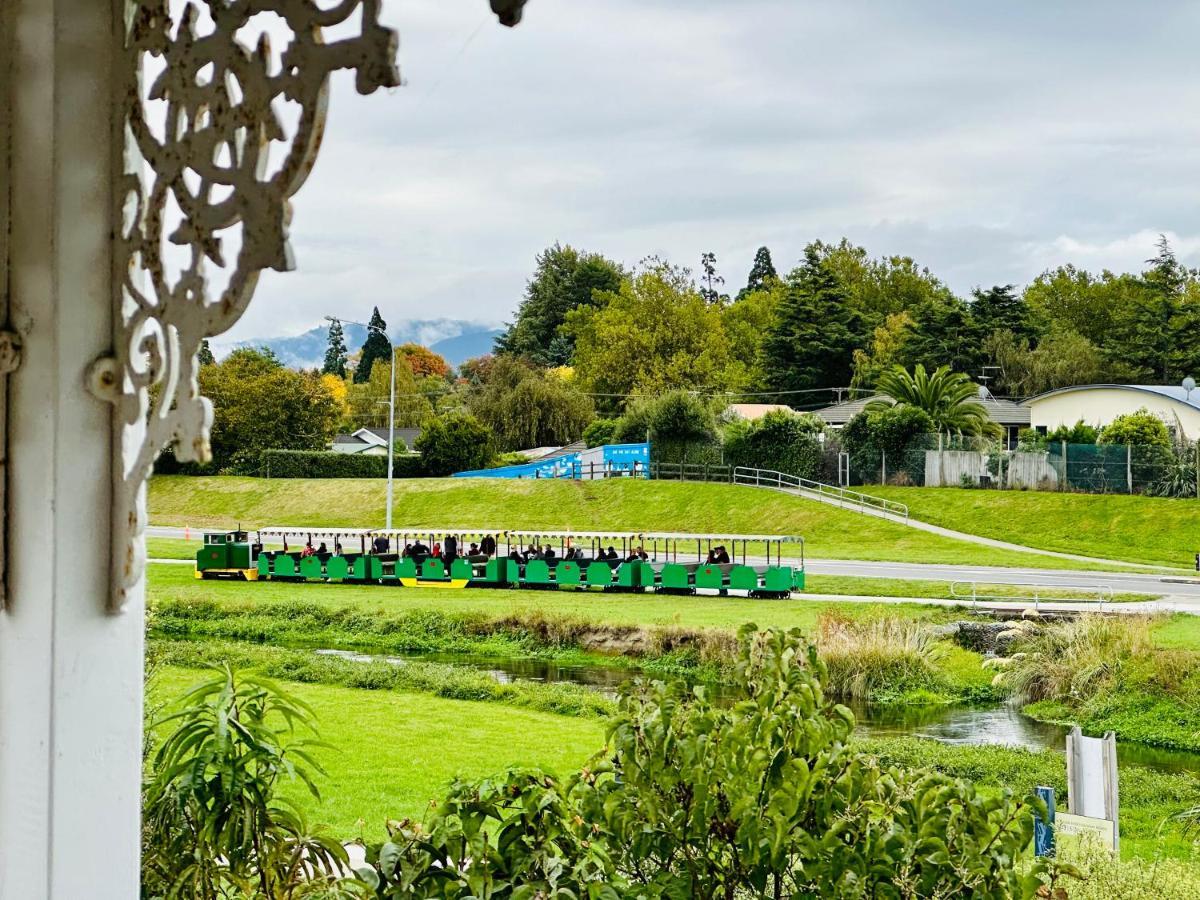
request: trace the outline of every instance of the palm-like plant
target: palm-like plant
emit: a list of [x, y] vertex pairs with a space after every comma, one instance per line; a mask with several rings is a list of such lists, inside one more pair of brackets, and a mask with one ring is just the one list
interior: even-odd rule
[[940, 433], [980, 436], [1000, 436], [1001, 428], [990, 420], [984, 407], [978, 400], [978, 387], [964, 374], [951, 371], [948, 366], [942, 366], [929, 374], [922, 364], [917, 364], [911, 374], [901, 366], [896, 366], [881, 375], [875, 387], [881, 396], [867, 403], [867, 412], [883, 409], [895, 405], [916, 407], [928, 413]]

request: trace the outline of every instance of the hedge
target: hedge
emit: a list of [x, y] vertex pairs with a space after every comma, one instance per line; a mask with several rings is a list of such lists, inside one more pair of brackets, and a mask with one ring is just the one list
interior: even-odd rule
[[[324, 451], [265, 450], [260, 455], [257, 475], [262, 477], [279, 478], [386, 478], [388, 459], [386, 455], [348, 454]], [[425, 475], [419, 455], [395, 455], [393, 462], [394, 477], [401, 478], [421, 477]]]

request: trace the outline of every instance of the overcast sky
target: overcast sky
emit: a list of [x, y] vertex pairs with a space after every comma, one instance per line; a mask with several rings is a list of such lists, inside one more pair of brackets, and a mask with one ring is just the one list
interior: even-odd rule
[[1200, 3], [1018, 0], [996, 3], [919, 0], [602, 0], [530, 0], [520, 27], [499, 27], [484, 0], [384, 0], [384, 20], [401, 32], [402, 89], [359, 98], [348, 76], [336, 77], [326, 141], [314, 174], [296, 199], [292, 235], [299, 271], [263, 276], [256, 301], [230, 337], [267, 337], [303, 332], [329, 313], [364, 318], [377, 303], [388, 320], [444, 317], [496, 322], [510, 318], [539, 250], [557, 240], [632, 263], [651, 253], [697, 268], [700, 253], [712, 249], [731, 292], [742, 286], [756, 247], [768, 244], [781, 271], [793, 266], [808, 240], [848, 237], [875, 254], [910, 254], [963, 294], [978, 285], [1027, 282], [1047, 267], [1067, 262], [1093, 268], [1138, 269], [1160, 231], [1173, 236], [1182, 259], [1200, 264], [1200, 60], [1193, 45], [1200, 30]]

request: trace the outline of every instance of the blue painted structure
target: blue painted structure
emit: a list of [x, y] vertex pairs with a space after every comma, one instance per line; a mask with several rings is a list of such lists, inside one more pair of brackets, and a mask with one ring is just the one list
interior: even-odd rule
[[632, 443], [608, 445], [525, 464], [497, 468], [457, 472], [451, 477], [520, 478], [562, 478], [585, 479], [607, 477], [613, 473], [623, 473], [643, 477], [647, 475], [650, 458], [650, 443]]

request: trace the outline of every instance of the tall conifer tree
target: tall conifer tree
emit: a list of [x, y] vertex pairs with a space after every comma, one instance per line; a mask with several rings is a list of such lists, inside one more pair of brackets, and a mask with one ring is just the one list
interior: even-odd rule
[[322, 371], [325, 374], [333, 374], [344, 379], [346, 370], [347, 352], [342, 324], [339, 319], [333, 319], [330, 323], [328, 334], [328, 343]]
[[370, 319], [367, 337], [363, 345], [359, 362], [354, 374], [354, 383], [364, 383], [369, 380], [372, 367], [377, 360], [390, 364], [392, 353], [391, 344], [386, 335], [386, 323], [382, 318], [376, 306]]

